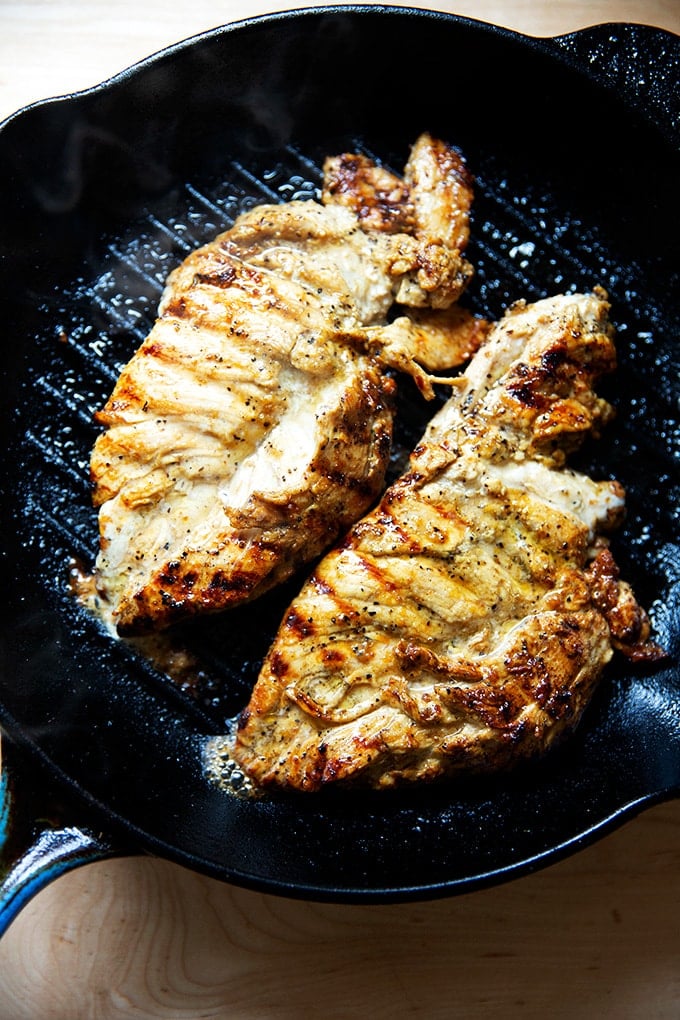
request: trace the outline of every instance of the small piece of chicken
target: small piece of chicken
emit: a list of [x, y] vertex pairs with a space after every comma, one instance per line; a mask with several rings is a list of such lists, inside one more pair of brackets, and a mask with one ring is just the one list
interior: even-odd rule
[[[95, 579], [104, 611], [122, 636], [164, 627], [187, 616], [227, 608], [264, 592], [320, 553], [371, 505], [383, 486], [391, 439], [394, 383], [383, 372], [386, 364], [410, 373], [427, 397], [431, 394], [430, 371], [458, 365], [478, 344], [485, 326], [469, 315], [449, 311], [469, 280], [471, 268], [463, 256], [473, 185], [459, 155], [425, 134], [412, 149], [403, 180], [359, 156], [328, 161], [323, 204], [311, 201], [258, 206], [243, 214], [227, 232], [190, 255], [169, 277], [152, 331], [124, 369], [107, 404], [96, 418], [106, 429], [97, 439], [90, 459], [95, 504], [99, 509], [100, 546]], [[406, 307], [395, 324], [386, 319], [396, 299], [418, 307], [419, 320], [410, 321]], [[345, 176], [341, 195], [334, 187], [340, 163], [359, 162], [362, 174]]]
[[327, 554], [287, 611], [247, 706], [240, 715], [233, 750], [235, 761], [259, 785], [313, 791], [331, 783], [356, 783], [381, 788], [412, 780], [430, 780], [460, 771], [497, 769], [544, 750], [576, 725], [615, 646], [640, 659], [661, 654], [649, 639], [649, 623], [617, 569], [603, 534], [619, 522], [625, 509], [622, 488], [614, 481], [597, 482], [564, 466], [566, 453], [611, 417], [611, 407], [592, 392], [593, 381], [614, 367], [615, 355], [605, 293], [598, 289], [593, 294], [554, 297], [529, 305], [519, 303], [495, 326], [413, 453], [409, 471], [388, 489], [378, 507], [354, 527], [341, 545]]

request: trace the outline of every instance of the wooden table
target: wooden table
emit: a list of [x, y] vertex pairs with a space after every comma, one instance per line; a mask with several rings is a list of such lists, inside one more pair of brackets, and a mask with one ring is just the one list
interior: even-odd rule
[[[653, 808], [588, 849], [541, 872], [492, 889], [432, 903], [390, 906], [319, 905], [242, 891], [163, 861], [140, 856], [92, 864], [58, 879], [26, 906], [0, 944], [0, 1020], [100, 1020], [106, 1018], [281, 1020], [367, 1016], [374, 1018], [534, 1018], [676, 1020], [680, 1015], [680, 801]], [[308, 4], [198, 0], [176, 5], [158, 0], [0, 0], [0, 120], [28, 102], [88, 87], [166, 45], [241, 17]], [[538, 35], [553, 35], [603, 21], [639, 21], [680, 32], [679, 0], [476, 0], [445, 2], [423, 4]]]

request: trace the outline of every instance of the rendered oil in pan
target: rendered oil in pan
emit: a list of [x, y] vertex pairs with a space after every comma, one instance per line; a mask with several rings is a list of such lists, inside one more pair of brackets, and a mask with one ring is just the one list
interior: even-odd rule
[[[93, 565], [98, 543], [96, 514], [91, 505], [88, 476], [90, 451], [98, 430], [92, 415], [104, 404], [122, 367], [150, 330], [164, 282], [171, 269], [192, 250], [229, 227], [239, 213], [257, 203], [319, 198], [320, 164], [291, 146], [275, 164], [252, 168], [234, 161], [218, 179], [186, 184], [120, 236], [106, 239], [94, 262], [95, 276], [81, 278], [39, 308], [45, 327], [35, 341], [39, 352], [22, 401], [27, 485], [23, 502], [24, 541], [44, 549], [44, 583], [67, 591], [70, 562], [75, 561], [86, 573]], [[477, 184], [469, 254], [477, 273], [464, 301], [477, 313], [496, 318], [512, 301], [601, 284], [609, 290], [618, 331], [619, 369], [611, 398], [619, 407], [619, 422], [581, 458], [594, 475], [624, 478], [628, 494], [628, 524], [616, 539], [616, 554], [626, 576], [632, 571], [641, 600], [646, 600], [658, 630], [672, 594], [662, 588], [669, 560], [680, 562], [680, 551], [654, 542], [653, 507], [680, 506], [680, 485], [662, 455], [655, 492], [637, 490], [629, 468], [631, 455], [655, 458], [657, 449], [678, 448], [678, 418], [662, 380], [678, 368], [670, 347], [664, 345], [663, 314], [631, 288], [640, 271], [634, 266], [616, 264], [606, 241], [575, 215], [556, 214], [549, 199], [527, 179], [523, 190], [511, 185], [489, 158], [486, 166], [470, 165]], [[254, 605], [179, 627], [151, 651], [147, 641], [127, 645], [147, 675], [189, 698], [218, 733], [244, 704], [282, 614], [299, 578]], [[409, 449], [418, 439], [433, 408], [423, 402], [409, 379], [400, 381], [392, 474], [402, 470]], [[633, 382], [638, 371], [658, 375], [659, 386], [639, 397]], [[380, 157], [359, 138], [346, 138], [344, 148]]]

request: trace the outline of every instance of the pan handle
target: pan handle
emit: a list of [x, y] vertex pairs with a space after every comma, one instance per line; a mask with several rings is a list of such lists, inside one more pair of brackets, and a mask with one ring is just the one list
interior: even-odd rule
[[66, 803], [63, 790], [57, 788], [33, 757], [14, 743], [2, 732], [0, 767], [0, 938], [24, 906], [49, 883], [71, 869], [98, 860], [130, 853], [114, 845], [105, 834], [77, 824], [66, 825], [63, 820], [71, 816], [77, 821], [77, 806]]
[[603, 86], [612, 91], [629, 106], [657, 125], [667, 139], [680, 149], [680, 91], [677, 86], [680, 75], [680, 36], [663, 29], [642, 24], [622, 23], [611, 23], [598, 25], [548, 40], [560, 56], [577, 69], [586, 69], [589, 76], [599, 81]]

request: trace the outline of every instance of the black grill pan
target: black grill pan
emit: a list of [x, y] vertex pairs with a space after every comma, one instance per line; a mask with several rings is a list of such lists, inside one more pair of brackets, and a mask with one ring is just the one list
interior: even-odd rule
[[[680, 38], [645, 26], [605, 25], [553, 40], [536, 40], [477, 22], [425, 11], [370, 6], [293, 12], [227, 26], [162, 52], [94, 90], [27, 108], [0, 126], [0, 297], [4, 330], [2, 421], [3, 622], [1, 639], [0, 720], [14, 793], [0, 819], [9, 869], [5, 893], [7, 919], [46, 878], [89, 855], [132, 850], [154, 852], [236, 884], [311, 899], [379, 902], [440, 896], [513, 877], [570, 853], [653, 802], [676, 795], [680, 778], [680, 677], [678, 673], [680, 256], [679, 240]], [[477, 182], [469, 256], [478, 270], [464, 302], [476, 312], [496, 318], [510, 301], [602, 285], [608, 290], [618, 331], [619, 370], [603, 392], [617, 406], [618, 422], [580, 454], [579, 467], [623, 482], [628, 494], [628, 519], [614, 541], [615, 557], [649, 613], [669, 659], [652, 667], [614, 660], [575, 737], [543, 762], [494, 778], [391, 793], [238, 799], [208, 780], [202, 748], [243, 705], [296, 582], [245, 609], [185, 626], [172, 638], [200, 661], [198, 674], [172, 680], [134, 647], [113, 641], [72, 595], [72, 571], [91, 569], [97, 545], [96, 516], [90, 502], [87, 461], [97, 431], [91, 418], [151, 325], [164, 278], [176, 263], [254, 203], [316, 196], [325, 154], [358, 148], [400, 171], [411, 142], [424, 129], [460, 147]], [[401, 380], [395, 460], [417, 440], [430, 413], [408, 380]], [[42, 850], [35, 870], [23, 853], [33, 837], [20, 821], [33, 811], [55, 815], [53, 825], [32, 830]]]

